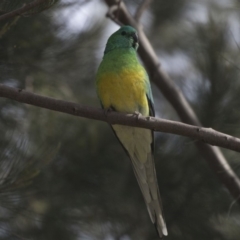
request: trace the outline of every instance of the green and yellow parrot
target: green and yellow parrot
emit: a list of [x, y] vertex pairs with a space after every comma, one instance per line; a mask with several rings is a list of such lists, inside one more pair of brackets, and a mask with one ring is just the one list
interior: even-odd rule
[[[132, 26], [123, 26], [109, 37], [104, 53], [103, 59], [98, 69], [96, 80], [97, 93], [103, 109], [126, 113], [139, 113], [145, 116], [154, 116], [154, 112], [153, 99], [149, 79], [144, 67], [140, 64], [137, 56], [138, 40], [137, 32]], [[154, 136], [152, 130], [114, 124], [112, 128], [128, 154], [131, 160], [134, 172], [141, 190], [151, 219], [156, 227], [160, 237], [168, 235], [162, 209], [155, 168], [154, 159]]]

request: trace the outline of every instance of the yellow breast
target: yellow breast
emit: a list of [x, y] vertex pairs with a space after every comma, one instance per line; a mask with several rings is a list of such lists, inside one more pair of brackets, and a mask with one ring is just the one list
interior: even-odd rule
[[107, 73], [102, 73], [98, 78], [97, 88], [99, 97], [101, 101], [104, 108], [112, 107], [120, 112], [134, 113], [136, 111], [148, 117], [149, 113], [148, 102], [147, 100], [145, 86], [146, 88], [145, 79], [145, 73], [143, 69], [139, 67], [139, 71], [128, 69], [124, 69], [117, 73], [113, 72]]

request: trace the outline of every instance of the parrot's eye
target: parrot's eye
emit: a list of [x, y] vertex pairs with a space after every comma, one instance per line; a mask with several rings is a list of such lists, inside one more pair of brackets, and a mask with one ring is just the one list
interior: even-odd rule
[[127, 32], [123, 31], [122, 30], [121, 35], [125, 36], [127, 34], [125, 33]]

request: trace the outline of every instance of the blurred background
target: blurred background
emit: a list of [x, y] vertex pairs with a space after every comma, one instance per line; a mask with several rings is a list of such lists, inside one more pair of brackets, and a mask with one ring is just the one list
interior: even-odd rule
[[[68, 240], [92, 240], [97, 239], [112, 240], [159, 239], [151, 222], [129, 160], [107, 123], [72, 116], [39, 108], [0, 98], [0, 239]], [[203, 125], [240, 138], [240, 66], [240, 0], [153, 0], [141, 18], [142, 25], [159, 58], [162, 67], [171, 77], [190, 103]], [[1, 22], [0, 37], [0, 83], [15, 87], [19, 87], [43, 95], [96, 107], [100, 107], [95, 90], [95, 73], [103, 55], [105, 44], [110, 34], [117, 30], [118, 26], [105, 16], [108, 8], [104, 0], [52, 0], [20, 16]], [[169, 235], [168, 240], [240, 240], [240, 211], [239, 206], [219, 180], [194, 145], [194, 140], [169, 134], [155, 133], [156, 146], [155, 159], [158, 178]], [[174, 120], [179, 120], [175, 111], [156, 87], [152, 85], [156, 112], [158, 117]], [[0, 0], [0, 14], [17, 9], [31, 0]], [[226, 158], [236, 173], [240, 176], [240, 166], [239, 153], [230, 150], [222, 149]], [[124, 0], [130, 12], [134, 14], [142, 0]]]

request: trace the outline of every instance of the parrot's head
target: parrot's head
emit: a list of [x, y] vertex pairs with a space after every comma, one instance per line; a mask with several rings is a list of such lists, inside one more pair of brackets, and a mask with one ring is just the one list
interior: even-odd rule
[[104, 53], [105, 54], [115, 49], [120, 48], [132, 48], [136, 51], [139, 45], [138, 42], [138, 37], [136, 29], [130, 26], [124, 26], [110, 36], [107, 43]]

